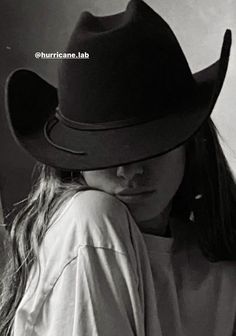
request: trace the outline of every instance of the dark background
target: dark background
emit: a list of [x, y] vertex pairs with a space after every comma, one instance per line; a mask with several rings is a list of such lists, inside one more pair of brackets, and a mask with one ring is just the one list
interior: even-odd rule
[[[4, 88], [6, 79], [11, 71], [20, 67], [32, 69], [52, 84], [57, 86], [57, 71], [58, 61], [35, 59], [34, 55], [36, 51], [51, 52], [62, 52], [72, 30], [82, 10], [90, 10], [97, 15], [105, 15], [117, 12], [125, 9], [127, 1], [123, 0], [58, 1], [54, 0], [49, 1], [35, 0], [0, 0], [0, 11], [2, 15], [0, 22], [0, 46], [1, 50], [0, 65], [0, 188], [5, 216], [12, 208], [13, 204], [26, 197], [31, 185], [31, 174], [34, 160], [20, 148], [15, 143], [7, 127], [5, 116]], [[175, 32], [184, 50], [193, 72], [202, 69], [218, 59], [223, 36], [225, 29], [230, 28], [236, 33], [236, 24], [235, 20], [236, 8], [235, 1], [227, 0], [197, 0], [175, 1], [171, 0], [159, 1], [146, 1], [151, 6], [165, 18]], [[228, 75], [221, 95], [213, 114], [214, 119], [227, 142], [225, 148], [233, 170], [236, 171], [236, 162], [235, 158], [236, 146], [236, 113], [235, 109], [236, 103], [235, 93], [236, 75], [235, 65], [236, 61], [235, 50], [233, 48]]]

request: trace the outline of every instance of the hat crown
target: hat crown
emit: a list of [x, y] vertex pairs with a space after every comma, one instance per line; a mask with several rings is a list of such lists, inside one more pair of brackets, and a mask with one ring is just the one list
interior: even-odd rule
[[167, 105], [180, 103], [194, 87], [193, 77], [181, 48], [174, 34], [166, 22], [145, 3], [139, 0], [131, 0], [125, 11], [111, 16], [97, 17], [88, 12], [82, 13], [65, 51], [70, 53], [85, 52], [89, 53], [89, 59], [63, 60], [59, 70], [59, 89], [58, 87], [60, 113], [66, 119], [77, 122], [97, 124], [114, 122], [119, 120], [142, 119], [144, 115], [149, 119], [161, 117], [165, 112]]

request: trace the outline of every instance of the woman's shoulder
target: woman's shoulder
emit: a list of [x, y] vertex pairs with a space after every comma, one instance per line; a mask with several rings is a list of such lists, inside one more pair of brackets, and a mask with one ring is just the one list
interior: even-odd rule
[[99, 190], [90, 189], [81, 191], [74, 195], [70, 201], [70, 214], [89, 215], [89, 217], [94, 215], [98, 216], [99, 215], [108, 212], [118, 212], [119, 213], [123, 211], [124, 212], [128, 210], [125, 204], [123, 203], [117, 198], [113, 195]]
[[131, 237], [131, 232], [138, 236], [138, 230], [126, 206], [114, 196], [107, 194], [107, 193], [94, 190], [88, 190], [84, 191], [80, 191], [67, 201], [56, 220], [50, 226], [43, 239], [40, 249], [40, 269], [48, 279], [54, 278], [72, 261], [76, 259], [80, 254], [81, 249], [96, 253], [102, 250], [107, 254], [116, 253], [126, 255], [133, 258], [133, 245]]
[[103, 216], [110, 213], [114, 215], [120, 215], [128, 211], [126, 205], [113, 195], [107, 193], [99, 190], [88, 189], [79, 191], [68, 199], [57, 211], [49, 223], [49, 227], [55, 227], [56, 224], [61, 223], [61, 225], [66, 222], [76, 218], [77, 221], [81, 221], [85, 219], [89, 219], [96, 218]]
[[48, 249], [52, 247], [52, 243], [55, 248], [61, 248], [65, 246], [72, 251], [75, 251], [81, 245], [88, 245], [96, 247], [110, 247], [116, 249], [123, 249], [118, 242], [122, 241], [123, 237], [129, 237], [130, 224], [132, 225], [133, 220], [125, 204], [114, 196], [98, 190], [84, 190], [77, 193], [65, 203], [57, 217], [50, 225], [50, 227], [46, 235], [44, 244]]

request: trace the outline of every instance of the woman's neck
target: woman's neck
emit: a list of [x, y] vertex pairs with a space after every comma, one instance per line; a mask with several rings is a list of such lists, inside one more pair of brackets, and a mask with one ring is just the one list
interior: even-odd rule
[[137, 223], [138, 226], [141, 231], [141, 232], [155, 235], [160, 236], [171, 236], [171, 234], [169, 226], [169, 217], [171, 209], [171, 204], [169, 204], [162, 213], [155, 217], [150, 219], [138, 222]]

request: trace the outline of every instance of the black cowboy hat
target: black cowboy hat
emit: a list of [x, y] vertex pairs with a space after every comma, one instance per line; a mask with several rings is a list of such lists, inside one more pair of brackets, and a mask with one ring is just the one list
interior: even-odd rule
[[125, 11], [111, 16], [97, 17], [88, 12], [83, 12], [67, 46], [66, 52], [76, 53], [80, 51], [88, 54], [90, 58], [63, 59], [60, 65], [58, 90], [32, 71], [24, 69], [15, 70], [8, 78], [6, 88], [7, 116], [14, 137], [35, 159], [48, 165], [67, 170], [91, 170], [121, 165], [161, 155], [179, 146], [192, 136], [209, 116], [212, 111], [223, 84], [228, 64], [231, 42], [231, 30], [226, 31], [219, 60], [210, 66], [197, 73], [192, 74], [182, 50], [174, 34], [166, 22], [144, 2], [140, 0], [131, 0]]

